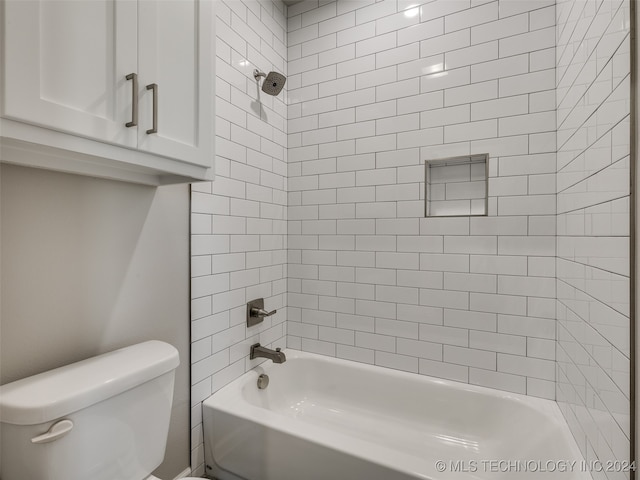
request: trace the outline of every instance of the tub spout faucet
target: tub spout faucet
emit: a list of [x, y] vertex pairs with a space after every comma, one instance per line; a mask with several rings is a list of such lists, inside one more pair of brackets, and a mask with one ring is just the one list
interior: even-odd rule
[[286, 361], [286, 357], [284, 351], [283, 353], [279, 347], [273, 350], [260, 345], [260, 343], [255, 343], [250, 348], [250, 359], [261, 358], [266, 358], [271, 360], [275, 363], [283, 363]]

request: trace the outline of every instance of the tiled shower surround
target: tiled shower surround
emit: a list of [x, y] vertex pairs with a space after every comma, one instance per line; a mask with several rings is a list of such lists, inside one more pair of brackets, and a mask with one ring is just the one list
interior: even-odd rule
[[[281, 346], [285, 345], [286, 295], [286, 144], [286, 90], [276, 98], [261, 92], [253, 76], [254, 69], [287, 73], [285, 5], [281, 2], [262, 1], [216, 0], [215, 5], [216, 17], [216, 176], [214, 182], [194, 184], [192, 188], [192, 283], [191, 287], [192, 383], [192, 469], [197, 476], [205, 473], [201, 411], [202, 400], [258, 363], [248, 359], [250, 345], [258, 341], [267, 346], [274, 342]], [[263, 296], [269, 310], [278, 309], [278, 313], [257, 327], [245, 328], [246, 302]]]
[[[288, 132], [288, 347], [547, 398], [555, 398], [555, 215], [556, 211], [555, 14], [554, 1], [477, 2], [454, 0], [419, 2], [384, 0], [380, 2], [303, 2], [288, 8]], [[424, 218], [424, 161], [483, 152], [489, 154], [488, 217]]]
[[[304, 1], [288, 7], [273, 0], [221, 0], [217, 2], [217, 181], [194, 185], [192, 197], [192, 338], [193, 467], [196, 474], [204, 473], [200, 401], [255, 365], [248, 360], [249, 344], [258, 341], [428, 375], [558, 400], [587, 459], [628, 458], [629, 413], [628, 278], [629, 1], [602, 0], [380, 0]], [[488, 153], [488, 216], [424, 218], [424, 161]], [[289, 74], [285, 90], [275, 99], [258, 91], [251, 72], [256, 68]], [[258, 327], [244, 327], [245, 302], [261, 295], [277, 314]]]
[[[629, 201], [630, 167], [629, 147], [630, 79], [629, 1], [558, 2], [557, 3], [557, 122], [558, 128], [557, 215], [557, 295], [558, 301], [557, 400], [585, 457], [602, 461], [630, 458], [630, 402]], [[612, 472], [607, 478], [624, 478], [624, 474]]]

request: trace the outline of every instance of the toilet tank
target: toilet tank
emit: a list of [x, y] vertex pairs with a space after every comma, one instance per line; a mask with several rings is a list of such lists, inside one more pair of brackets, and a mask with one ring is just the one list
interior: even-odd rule
[[178, 351], [172, 346], [161, 341], [148, 341], [0, 386], [0, 480], [141, 480], [147, 478], [164, 458], [173, 396], [174, 372], [179, 363]]

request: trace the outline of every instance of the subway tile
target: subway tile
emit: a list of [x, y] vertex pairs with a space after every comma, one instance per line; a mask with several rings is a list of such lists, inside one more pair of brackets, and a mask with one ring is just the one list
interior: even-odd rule
[[[409, 79], [380, 85], [376, 85], [376, 102], [382, 102], [393, 99], [418, 96], [420, 89], [420, 80], [417, 78], [413, 78]], [[400, 108], [398, 108], [398, 114], [400, 114]]]
[[397, 351], [399, 354], [406, 355], [413, 357], [438, 361], [442, 361], [442, 345], [437, 343], [427, 342], [404, 338], [397, 338]]
[[555, 130], [555, 111], [550, 112], [544, 112], [525, 115], [518, 115], [500, 119], [499, 124], [500, 134], [505, 136], [516, 135], [527, 133], [541, 133], [546, 131]]
[[442, 127], [435, 127], [435, 128], [416, 130], [417, 131], [401, 132], [397, 134], [397, 148], [402, 149], [425, 146], [436, 145], [443, 143], [444, 132]]
[[341, 126], [338, 127], [338, 140], [343, 140], [352, 139], [371, 136], [376, 134], [375, 133], [376, 126], [374, 121], [370, 121], [366, 122], [359, 122]]
[[332, 356], [336, 356], [336, 344], [317, 340], [302, 338], [301, 347], [302, 345], [302, 350], [323, 355]]
[[[337, 96], [337, 109], [346, 109], [352, 107], [356, 107], [360, 105], [370, 104], [375, 101], [375, 88], [371, 87], [366, 89], [348, 93], [341, 94]], [[334, 108], [330, 110], [335, 110], [335, 106]]]
[[520, 34], [507, 38], [500, 39], [500, 55], [505, 57], [546, 48], [551, 48], [555, 46], [555, 28], [554, 26], [542, 29]]
[[[375, 290], [375, 297], [377, 301], [388, 302], [394, 302], [408, 304], [418, 304], [419, 289], [411, 287], [401, 287], [381, 285], [376, 285]], [[417, 337], [417, 330], [416, 332], [416, 339]], [[404, 334], [399, 336], [405, 336]]]
[[393, 319], [377, 318], [375, 320], [375, 330], [376, 334], [394, 336], [399, 338], [418, 339], [418, 323], [407, 321], [401, 321]]
[[[318, 122], [318, 126], [321, 128], [332, 126], [347, 124], [355, 122], [355, 108], [344, 108], [346, 109], [337, 110], [320, 114], [317, 116]], [[302, 117], [305, 118], [317, 118], [315, 117]]]
[[379, 351], [375, 351], [375, 364], [381, 366], [414, 373], [418, 373], [418, 359], [414, 357]]
[[529, 196], [506, 196], [498, 199], [498, 215], [546, 215], [555, 214], [556, 210], [556, 195], [531, 195]]
[[301, 53], [302, 57], [306, 57], [322, 52], [333, 50], [336, 48], [336, 34], [331, 34], [321, 37], [307, 41], [301, 44]]
[[464, 328], [465, 329], [491, 332], [495, 332], [497, 329], [497, 315], [492, 313], [453, 309], [444, 309], [444, 325], [450, 327]]
[[552, 340], [547, 339], [531, 338], [527, 338], [527, 356], [532, 357], [550, 360], [556, 360], [556, 342]]
[[338, 328], [371, 333], [375, 332], [375, 325], [374, 318], [366, 316], [340, 313], [337, 313], [336, 318], [336, 324]]
[[476, 26], [471, 28], [471, 40], [473, 44], [479, 44], [527, 32], [528, 30], [528, 14], [522, 14], [517, 16], [512, 16], [491, 22]]
[[396, 352], [396, 341], [395, 337], [364, 332], [355, 331], [355, 346], [363, 348], [389, 352]]
[[449, 126], [453, 124], [464, 123], [470, 121], [470, 105], [466, 104], [451, 107], [434, 109], [421, 112], [420, 117], [420, 124], [421, 128], [429, 128], [439, 126]]
[[353, 346], [355, 343], [355, 332], [352, 330], [348, 330], [336, 328], [324, 327], [320, 326], [318, 333], [318, 339], [320, 340], [338, 344], [349, 345]]
[[[429, 38], [420, 42], [420, 53], [421, 57], [430, 57], [434, 55], [458, 50], [470, 45], [470, 31], [467, 29], [455, 32], [437, 36], [432, 38]], [[454, 67], [442, 66], [441, 68], [456, 68]]]
[[471, 237], [459, 236], [446, 236], [444, 240], [444, 253], [473, 254], [496, 254], [498, 245], [496, 236], [475, 236]]
[[471, 292], [469, 300], [469, 308], [477, 311], [493, 313], [500, 313], [514, 315], [526, 315], [527, 311], [527, 306], [526, 297], [521, 296], [503, 295], [477, 293]]
[[356, 139], [356, 153], [360, 154], [365, 153], [392, 150], [396, 149], [396, 134], [388, 134], [386, 135], [380, 135], [373, 137], [360, 138]]
[[524, 255], [547, 256], [555, 256], [556, 250], [555, 237], [535, 237], [513, 236], [498, 237], [498, 255]]
[[420, 254], [420, 269], [423, 270], [445, 271], [458, 272], [469, 272], [469, 255], [436, 254]]
[[445, 362], [477, 368], [481, 368], [487, 370], [496, 370], [496, 353], [492, 352], [468, 348], [446, 345], [443, 348], [443, 358]]
[[393, 14], [389, 14], [376, 20], [376, 34], [383, 34], [392, 31], [397, 31], [402, 32], [406, 31], [406, 28], [419, 23], [419, 15], [411, 15], [406, 11]]
[[375, 22], [369, 22], [355, 27], [342, 30], [337, 32], [337, 45], [340, 46], [364, 40], [375, 36]]
[[442, 308], [403, 304], [397, 304], [397, 319], [434, 325], [442, 325]]
[[438, 289], [443, 288], [443, 274], [439, 272], [406, 270], [399, 270], [397, 273], [397, 284], [400, 286], [406, 286], [433, 289]]
[[396, 181], [396, 168], [389, 168], [387, 169], [380, 169], [360, 171], [356, 172], [356, 186], [379, 185], [394, 184]]
[[355, 26], [355, 12], [352, 11], [348, 13], [340, 15], [335, 16], [319, 22], [318, 28], [319, 30], [319, 35], [322, 36], [332, 33], [347, 29]]
[[492, 274], [515, 275], [527, 275], [527, 257], [500, 255], [471, 255], [469, 268], [471, 272]]
[[298, 44], [314, 39], [318, 37], [318, 24], [313, 24], [306, 27], [290, 32], [289, 32], [287, 40], [288, 42], [288, 46], [292, 46]]
[[470, 8], [470, 0], [436, 0], [420, 6], [420, 14], [421, 22], [424, 22], [434, 18], [442, 17]]
[[555, 83], [554, 68], [545, 70], [508, 77], [499, 79], [499, 91], [500, 97], [505, 97], [515, 95], [551, 90], [555, 88]]
[[507, 354], [498, 353], [497, 367], [498, 371], [508, 373], [552, 381], [555, 380], [555, 362], [548, 360], [538, 359]]
[[[364, 57], [356, 58], [352, 60], [339, 62], [337, 65], [337, 76], [338, 78], [375, 70], [375, 55], [372, 54]], [[355, 49], [353, 54], [355, 55]]]
[[498, 58], [498, 42], [488, 42], [478, 45], [473, 45], [469, 47], [456, 50], [447, 51], [445, 54], [445, 69], [453, 69], [489, 61], [494, 60]]
[[421, 41], [430, 38], [439, 36], [444, 34], [444, 18], [438, 18], [430, 21], [424, 21], [416, 25], [401, 29], [397, 33], [397, 42], [399, 46]]
[[474, 292], [493, 293], [497, 293], [497, 287], [498, 283], [495, 275], [481, 274], [460, 273], [446, 272], [444, 275], [444, 288], [448, 290], [454, 290]]
[[420, 305], [435, 307], [467, 309], [469, 308], [469, 293], [467, 292], [452, 291], [432, 289], [420, 289]]
[[556, 336], [556, 319], [539, 318], [535, 317], [532, 312], [528, 312], [530, 316], [502, 315], [498, 315], [498, 332], [503, 333], [531, 337], [555, 340]]
[[446, 327], [437, 325], [421, 324], [419, 330], [420, 340], [445, 345], [452, 345], [466, 347], [468, 346], [468, 330], [459, 328]]
[[500, 14], [500, 18], [508, 17], [529, 11], [534, 11], [538, 9], [554, 5], [556, 3], [552, 0], [535, 0], [531, 2], [523, 1], [507, 2], [501, 3]]
[[437, 253], [443, 253], [443, 237], [439, 236], [398, 236], [397, 249], [400, 252], [414, 252]]
[[527, 338], [523, 336], [519, 336], [509, 335], [491, 332], [477, 331], [469, 331], [469, 347], [477, 349], [523, 356], [527, 355]]
[[444, 127], [444, 139], [446, 143], [450, 143], [498, 137], [498, 125], [497, 121], [492, 119], [493, 120], [488, 120], [465, 123], [461, 123], [456, 125], [448, 125]]
[[[402, 64], [419, 58], [419, 49], [418, 44], [414, 43], [396, 48], [392, 48], [378, 53], [376, 53], [376, 68], [379, 69], [392, 65]], [[401, 76], [398, 78], [402, 79], [405, 78]]]
[[375, 351], [368, 348], [364, 348], [356, 347], [340, 344], [336, 345], [336, 356], [343, 359], [355, 361], [363, 363], [373, 364], [374, 362]]
[[[470, 84], [470, 66], [460, 68], [447, 71], [446, 73], [441, 71], [435, 71], [435, 73], [428, 74], [421, 77], [421, 92], [424, 93], [440, 90], [445, 90], [445, 93], [450, 92], [455, 87]], [[469, 103], [467, 102], [457, 102], [460, 103]]]
[[378, 2], [373, 4], [356, 10], [356, 24], [360, 24], [370, 22], [379, 18], [390, 16], [396, 13], [396, 2]]
[[361, 57], [375, 53], [395, 48], [396, 46], [396, 32], [391, 32], [383, 35], [376, 35], [375, 37], [359, 41], [356, 44], [356, 57]]
[[411, 183], [413, 184], [383, 185], [376, 186], [376, 201], [384, 202], [388, 201], [417, 200], [419, 199], [419, 183]]
[[425, 359], [419, 359], [419, 373], [425, 375], [467, 383], [469, 379], [469, 368], [466, 366], [447, 363]]
[[330, 3], [319, 8], [308, 11], [301, 14], [301, 27], [305, 27], [314, 24], [319, 23], [325, 20], [335, 17], [337, 14], [336, 3]]
[[489, 370], [470, 367], [469, 370], [469, 383], [486, 387], [522, 394], [527, 394], [527, 378], [517, 375], [513, 375], [500, 372], [496, 372]]
[[482, 5], [470, 8], [456, 13], [451, 14], [445, 17], [445, 31], [448, 32], [467, 28], [486, 23], [498, 19], [498, 2], [492, 2]]
[[479, 82], [499, 78], [509, 77], [528, 73], [530, 60], [527, 54], [518, 55], [474, 64], [471, 68], [471, 78], [472, 82]]

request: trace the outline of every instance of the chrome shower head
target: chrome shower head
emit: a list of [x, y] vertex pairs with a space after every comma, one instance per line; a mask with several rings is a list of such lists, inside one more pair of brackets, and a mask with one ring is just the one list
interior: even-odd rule
[[273, 71], [268, 74], [261, 72], [256, 69], [254, 72], [254, 77], [257, 81], [261, 77], [265, 77], [262, 87], [262, 91], [270, 95], [274, 96], [278, 95], [284, 86], [286, 80], [285, 76], [279, 73]]

